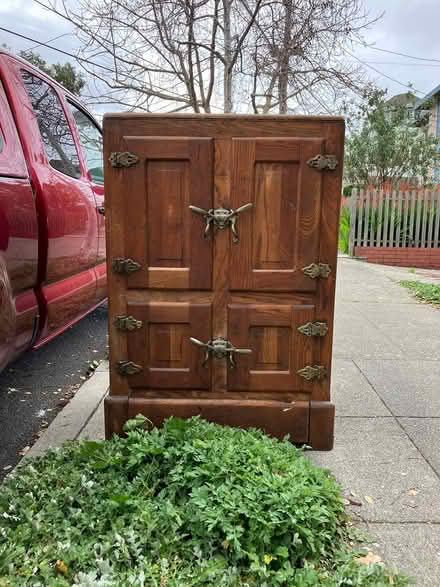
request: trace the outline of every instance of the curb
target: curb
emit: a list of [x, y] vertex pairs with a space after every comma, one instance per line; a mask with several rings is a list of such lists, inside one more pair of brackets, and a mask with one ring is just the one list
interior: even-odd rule
[[107, 393], [109, 386], [109, 382], [108, 361], [101, 361], [94, 373], [78, 390], [73, 398], [59, 413], [46, 430], [25, 455], [16, 468], [27, 459], [43, 455], [50, 449], [57, 448], [67, 441], [77, 439], [93, 417], [97, 411]]

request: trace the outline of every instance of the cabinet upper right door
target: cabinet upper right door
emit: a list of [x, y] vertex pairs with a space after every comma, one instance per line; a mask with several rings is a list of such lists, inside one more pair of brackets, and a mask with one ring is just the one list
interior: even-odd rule
[[254, 206], [240, 214], [236, 221], [239, 243], [231, 243], [231, 255], [230, 290], [272, 291], [287, 292], [293, 291], [312, 292], [316, 291], [316, 279], [312, 279], [301, 270], [305, 267], [319, 261], [319, 249], [322, 188], [322, 171], [306, 164], [310, 159], [325, 152], [325, 140], [318, 138], [233, 138], [233, 166], [231, 206], [235, 209], [251, 201]]

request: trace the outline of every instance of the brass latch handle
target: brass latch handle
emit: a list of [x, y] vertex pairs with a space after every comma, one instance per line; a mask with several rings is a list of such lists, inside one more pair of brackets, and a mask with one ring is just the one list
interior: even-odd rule
[[194, 344], [205, 349], [205, 357], [201, 366], [206, 366], [206, 364], [209, 359], [211, 354], [214, 359], [228, 359], [231, 368], [235, 368], [236, 364], [233, 355], [234, 353], [241, 354], [248, 354], [253, 353], [251, 349], [236, 348], [231, 342], [224, 338], [220, 337], [209, 341], [205, 343], [193, 337], [190, 337], [190, 341]]
[[238, 244], [239, 238], [236, 226], [236, 222], [239, 214], [253, 207], [253, 203], [249, 202], [236, 209], [219, 208], [206, 210], [196, 206], [190, 205], [189, 207], [191, 211], [197, 214], [202, 215], [206, 223], [204, 234], [204, 238], [208, 238], [211, 224], [214, 224], [215, 228], [221, 230], [230, 225], [233, 235], [233, 242]]

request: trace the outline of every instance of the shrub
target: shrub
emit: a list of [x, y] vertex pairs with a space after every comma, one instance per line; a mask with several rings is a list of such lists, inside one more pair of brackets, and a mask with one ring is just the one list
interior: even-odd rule
[[343, 191], [342, 192], [344, 197], [351, 197], [354, 187], [353, 185], [349, 184], [348, 184], [343, 187]]
[[[386, 585], [389, 577], [381, 565], [362, 566], [344, 546], [347, 535], [346, 517], [337, 484], [328, 472], [316, 467], [287, 441], [272, 440], [259, 431], [223, 427], [194, 418], [186, 421], [169, 419], [162, 429], [144, 430], [142, 416], [127, 423], [127, 436], [100, 443], [94, 442], [73, 443], [32, 462], [7, 481], [0, 498], [0, 585], [95, 586], [239, 586]], [[407, 585], [403, 578], [393, 576], [393, 585]]]

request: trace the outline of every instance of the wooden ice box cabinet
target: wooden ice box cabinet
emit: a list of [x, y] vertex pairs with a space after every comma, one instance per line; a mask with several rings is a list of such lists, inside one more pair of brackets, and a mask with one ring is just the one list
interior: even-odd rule
[[330, 374], [344, 129], [343, 119], [326, 117], [111, 114], [104, 117], [106, 234], [107, 238], [110, 357], [110, 392], [105, 401], [106, 436], [121, 432], [125, 421], [141, 412], [157, 425], [170, 415], [187, 418], [197, 414], [208, 420], [226, 425], [261, 428], [278, 438], [289, 434], [293, 443], [306, 443], [317, 449], [332, 449], [335, 407], [330, 401]]

